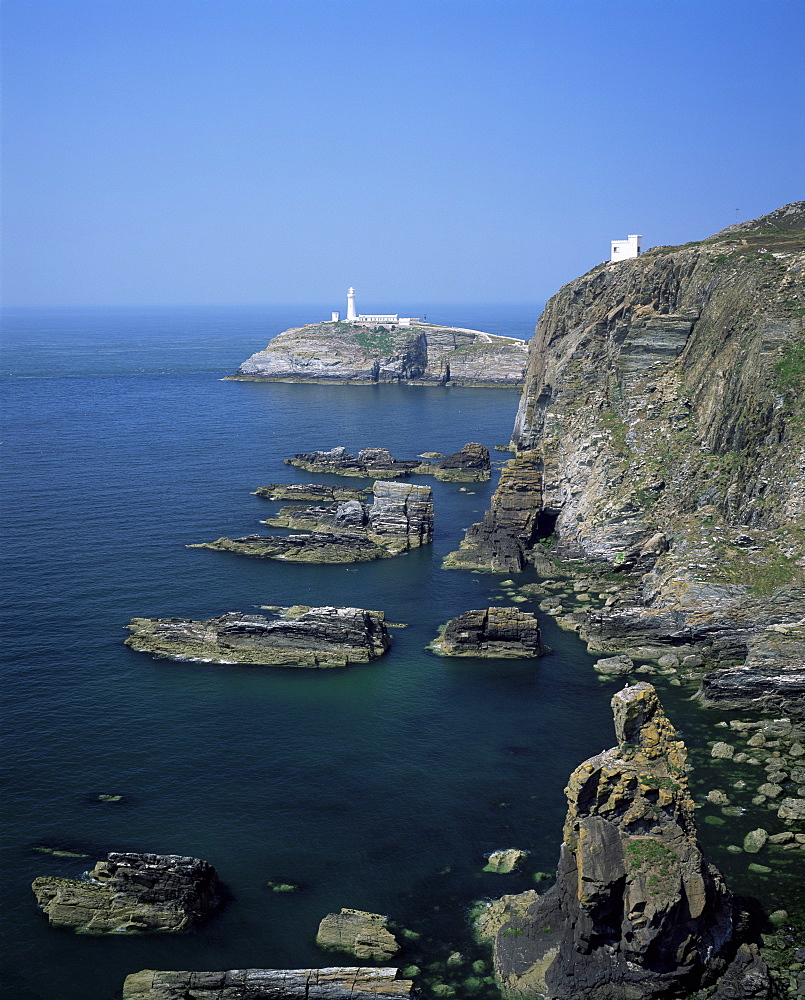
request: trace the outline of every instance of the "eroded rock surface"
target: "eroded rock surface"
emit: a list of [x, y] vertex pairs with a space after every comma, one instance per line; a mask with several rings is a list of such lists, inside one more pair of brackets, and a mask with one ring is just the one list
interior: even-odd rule
[[568, 804], [556, 884], [541, 898], [534, 891], [504, 898], [491, 906], [483, 923], [494, 938], [495, 969], [506, 996], [531, 998], [540, 993], [554, 1000], [636, 1000], [684, 995], [712, 982], [727, 966], [733, 934], [732, 899], [718, 871], [704, 858], [696, 840], [693, 803], [686, 780], [686, 749], [663, 711], [652, 685], [641, 683], [618, 692], [612, 700], [618, 746], [586, 761], [572, 774], [566, 791]]
[[514, 607], [492, 607], [485, 609], [469, 611], [447, 623], [441, 636], [430, 645], [433, 650], [445, 656], [460, 656], [490, 658], [531, 658], [544, 655], [548, 650], [542, 643], [538, 622], [534, 615]]
[[342, 501], [363, 501], [366, 495], [370, 490], [320, 484], [269, 484], [256, 490], [253, 494], [270, 500], [312, 501], [322, 503], [332, 503]]
[[432, 475], [438, 479], [446, 481], [475, 482], [487, 481], [491, 475], [491, 463], [488, 449], [482, 444], [472, 442], [463, 446], [459, 451], [435, 460], [422, 459], [397, 459], [385, 448], [369, 448], [360, 450], [357, 457], [349, 453], [341, 446], [327, 450], [297, 454], [285, 463], [310, 472], [326, 473], [361, 478], [391, 479], [408, 477], [412, 475]]
[[87, 934], [128, 933], [142, 934], [187, 931], [219, 906], [219, 881], [215, 869], [203, 860], [184, 856], [125, 853], [110, 853], [105, 861], [99, 861], [85, 879], [39, 877], [31, 884], [38, 903], [52, 925]]
[[323, 949], [345, 952], [363, 960], [386, 961], [400, 952], [400, 946], [387, 926], [388, 918], [382, 915], [343, 907], [339, 913], [330, 913], [321, 921], [315, 942]]
[[330, 967], [319, 969], [284, 970], [253, 969], [218, 972], [162, 971], [145, 970], [128, 976], [123, 987], [123, 1000], [212, 1000], [394, 1000], [411, 997], [412, 981], [398, 978], [396, 968]]
[[519, 386], [524, 380], [528, 345], [522, 340], [471, 330], [416, 323], [408, 327], [381, 325], [373, 327], [345, 322], [324, 322], [287, 330], [272, 339], [266, 349], [253, 355], [238, 367], [234, 379], [349, 384], [362, 384], [412, 382], [421, 384], [493, 387]]
[[273, 617], [232, 612], [213, 619], [198, 621], [179, 618], [158, 619], [134, 618], [128, 626], [132, 633], [125, 643], [133, 649], [169, 659], [280, 666], [311, 667], [333, 667], [367, 662], [384, 654], [391, 645], [383, 612], [352, 608], [323, 607], [319, 608], [296, 607], [291, 609], [282, 609]]

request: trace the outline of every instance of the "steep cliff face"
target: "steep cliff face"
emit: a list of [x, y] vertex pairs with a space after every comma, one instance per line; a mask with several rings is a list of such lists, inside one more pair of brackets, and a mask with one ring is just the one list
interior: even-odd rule
[[685, 748], [661, 707], [652, 686], [644, 683], [620, 691], [612, 700], [618, 746], [585, 762], [572, 774], [567, 788], [568, 806], [556, 885], [541, 898], [534, 890], [493, 903], [482, 923], [494, 939], [496, 973], [506, 996], [528, 998], [543, 994], [552, 1000], [633, 1000], [679, 996], [713, 982], [725, 967], [733, 935], [732, 900], [719, 873], [703, 856], [696, 842], [693, 801], [687, 788]]
[[[747, 676], [764, 677], [747, 700], [740, 692], [741, 683], [705, 685], [709, 699], [774, 704], [805, 701], [805, 297], [805, 203], [797, 203], [698, 243], [650, 250], [634, 260], [603, 264], [560, 290], [547, 304], [531, 344], [526, 384], [512, 437], [518, 456], [504, 475], [485, 522], [470, 529], [452, 564], [512, 571], [525, 566], [538, 535], [554, 531], [560, 553], [642, 573], [641, 600], [630, 614], [660, 629], [662, 641], [723, 639], [725, 612]], [[607, 616], [599, 617], [592, 629], [606, 640]]]

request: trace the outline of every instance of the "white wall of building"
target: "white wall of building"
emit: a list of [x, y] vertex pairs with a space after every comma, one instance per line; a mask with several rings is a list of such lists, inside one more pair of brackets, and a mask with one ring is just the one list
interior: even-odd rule
[[629, 235], [626, 240], [615, 240], [611, 241], [611, 261], [618, 261], [638, 257], [642, 252], [642, 235]]

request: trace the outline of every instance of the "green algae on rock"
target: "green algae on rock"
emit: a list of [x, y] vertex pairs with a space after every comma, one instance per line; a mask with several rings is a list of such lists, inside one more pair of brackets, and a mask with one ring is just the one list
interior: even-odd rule
[[128, 627], [132, 633], [125, 641], [131, 648], [160, 658], [234, 664], [320, 668], [344, 666], [355, 663], [366, 663], [384, 654], [391, 645], [383, 612], [354, 608], [321, 607], [304, 609], [287, 609], [291, 614], [249, 615], [232, 612], [203, 622], [179, 618], [157, 619], [134, 618]]

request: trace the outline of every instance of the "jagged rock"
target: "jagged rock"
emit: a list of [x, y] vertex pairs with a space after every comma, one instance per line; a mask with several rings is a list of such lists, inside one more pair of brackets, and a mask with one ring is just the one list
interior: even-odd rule
[[477, 443], [468, 443], [459, 451], [447, 456], [436, 462], [428, 468], [422, 468], [418, 471], [434, 475], [437, 479], [445, 481], [472, 482], [489, 481], [491, 474], [491, 463], [488, 449], [484, 445]]
[[430, 648], [442, 655], [493, 658], [530, 658], [544, 655], [548, 650], [542, 645], [538, 622], [534, 615], [514, 607], [493, 607], [485, 609], [469, 611], [447, 623], [441, 636], [432, 642]]
[[128, 628], [133, 632], [125, 643], [133, 649], [169, 659], [280, 666], [313, 667], [332, 667], [367, 662], [384, 654], [391, 645], [383, 612], [352, 608], [298, 608], [280, 610], [280, 614], [272, 618], [262, 615], [247, 615], [231, 612], [220, 617], [203, 621], [177, 618], [159, 619], [134, 618]]
[[488, 872], [497, 873], [510, 873], [518, 866], [521, 860], [527, 856], [527, 852], [513, 848], [493, 852], [489, 855], [487, 864], [483, 870]]
[[373, 489], [373, 503], [368, 505], [355, 500], [340, 501], [330, 507], [282, 508], [278, 515], [264, 522], [276, 526], [309, 529], [310, 534], [283, 536], [248, 536], [238, 539], [221, 538], [214, 542], [189, 546], [236, 552], [241, 554], [300, 562], [331, 563], [363, 562], [396, 555], [432, 541], [434, 516], [432, 490], [428, 487], [401, 483], [375, 482]]
[[395, 1000], [412, 996], [412, 981], [397, 978], [398, 969], [392, 968], [331, 967], [319, 969], [281, 970], [254, 969], [219, 972], [163, 971], [145, 970], [128, 976], [124, 983], [122, 1000], [187, 1000], [191, 997], [201, 1000]]
[[287, 330], [272, 339], [266, 349], [253, 355], [239, 367], [233, 379], [350, 384], [405, 382], [438, 385], [457, 385], [490, 387], [522, 385], [527, 359], [527, 344], [521, 340], [470, 330], [416, 322], [404, 327], [391, 325], [369, 326], [344, 322], [324, 322]]
[[783, 799], [778, 809], [777, 814], [779, 818], [791, 821], [805, 821], [805, 798], [797, 798], [789, 797]]
[[735, 957], [727, 970], [720, 979], [713, 994], [713, 1000], [775, 1000], [779, 995], [770, 977], [768, 968], [759, 953], [755, 943], [744, 943], [739, 946]]
[[469, 528], [460, 549], [444, 565], [506, 572], [523, 568], [536, 552], [538, 537], [555, 533], [551, 556], [604, 564], [619, 574], [632, 574], [640, 589], [633, 604], [590, 611], [579, 633], [596, 653], [626, 653], [640, 647], [647, 659], [678, 652], [682, 643], [698, 646], [684, 653], [705, 659], [700, 698], [706, 704], [805, 714], [805, 381], [801, 361], [805, 332], [805, 203], [800, 202], [705, 240], [679, 247], [656, 247], [629, 261], [602, 264], [562, 288], [547, 304], [530, 345], [528, 373], [512, 437], [517, 456], [504, 472], [483, 522]]
[[359, 451], [357, 458], [347, 452], [343, 445], [332, 449], [297, 454], [293, 458], [284, 460], [286, 464], [314, 473], [326, 473], [361, 478], [387, 479], [392, 478], [408, 477], [420, 468], [430, 464], [419, 459], [399, 460], [393, 457], [387, 449], [379, 448], [367, 448]]
[[270, 484], [256, 490], [253, 494], [270, 500], [284, 500], [311, 501], [323, 503], [330, 503], [353, 500], [362, 501], [370, 490], [319, 484]]
[[105, 861], [99, 861], [88, 875], [88, 880], [52, 877], [37, 877], [32, 886], [37, 902], [53, 926], [67, 928], [83, 934], [127, 933], [141, 934], [188, 931], [219, 906], [219, 881], [215, 869], [204, 860], [183, 856], [127, 853], [109, 853]]
[[385, 961], [399, 953], [400, 947], [396, 939], [387, 927], [388, 918], [382, 915], [343, 907], [339, 913], [330, 913], [320, 923], [316, 939], [317, 945], [323, 949], [350, 953], [361, 960]]
[[733, 936], [731, 897], [718, 871], [704, 859], [696, 840], [693, 803], [686, 781], [686, 750], [663, 711], [652, 685], [641, 683], [618, 692], [612, 700], [618, 746], [586, 761], [574, 772], [567, 787], [568, 807], [556, 884], [542, 898], [531, 892], [500, 901], [493, 919], [495, 969], [505, 996], [526, 998], [541, 993], [554, 1000], [636, 1000], [683, 995], [711, 982], [726, 963], [723, 959]]

